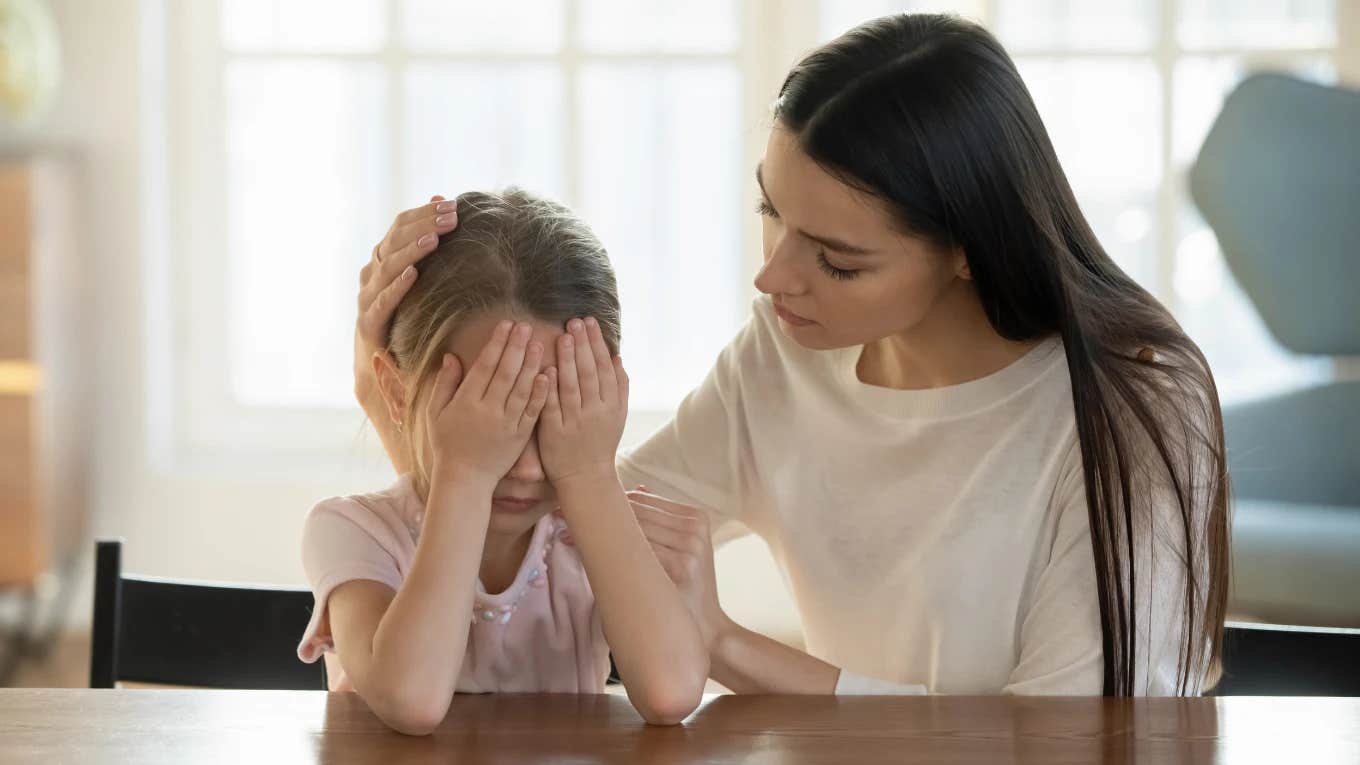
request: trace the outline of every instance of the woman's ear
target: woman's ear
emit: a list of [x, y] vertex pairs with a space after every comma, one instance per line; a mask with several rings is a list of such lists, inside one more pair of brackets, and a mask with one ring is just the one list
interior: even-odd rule
[[406, 410], [406, 392], [401, 373], [391, 355], [385, 350], [378, 350], [372, 357], [373, 366], [379, 389], [385, 403], [390, 420], [400, 433], [407, 424], [403, 422]]
[[952, 256], [955, 262], [955, 271], [958, 278], [969, 281], [972, 280], [971, 272], [965, 252], [962, 248], [955, 246]]

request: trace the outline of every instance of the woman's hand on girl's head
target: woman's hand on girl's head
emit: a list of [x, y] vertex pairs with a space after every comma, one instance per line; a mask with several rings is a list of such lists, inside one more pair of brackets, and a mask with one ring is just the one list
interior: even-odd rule
[[539, 423], [539, 449], [547, 477], [555, 484], [581, 476], [616, 480], [615, 457], [627, 416], [629, 382], [620, 357], [612, 357], [595, 318], [569, 320], [566, 333], [558, 338], [557, 367], [549, 369], [548, 398]]
[[452, 231], [457, 227], [457, 202], [435, 195], [430, 203], [398, 213], [386, 236], [374, 247], [370, 260], [361, 268], [356, 325], [354, 369], [356, 399], [374, 421], [388, 417], [380, 399], [372, 366], [372, 354], [386, 347], [393, 312], [415, 281], [414, 264], [436, 248], [439, 236]]
[[662, 567], [680, 592], [699, 628], [706, 646], [711, 650], [719, 634], [731, 624], [720, 605], [717, 592], [712, 543], [707, 515], [700, 509], [672, 501], [650, 493], [641, 488], [626, 493], [639, 525]]
[[512, 468], [533, 432], [548, 396], [549, 377], [538, 371], [544, 348], [536, 341], [530, 343], [531, 325], [506, 320], [499, 324], [473, 364], [465, 372], [456, 356], [446, 353], [426, 404], [430, 444], [434, 459], [433, 477], [471, 476], [492, 488]]

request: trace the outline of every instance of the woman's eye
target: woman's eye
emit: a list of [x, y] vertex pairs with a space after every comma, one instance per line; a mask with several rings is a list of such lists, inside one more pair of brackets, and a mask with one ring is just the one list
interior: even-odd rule
[[756, 209], [757, 214], [765, 217], [778, 218], [778, 214], [774, 209], [765, 199], [762, 198], [757, 200]]
[[842, 280], [848, 280], [856, 278], [860, 270], [839, 268], [830, 263], [826, 256], [825, 250], [819, 250], [817, 255], [818, 265], [821, 270], [833, 279]]

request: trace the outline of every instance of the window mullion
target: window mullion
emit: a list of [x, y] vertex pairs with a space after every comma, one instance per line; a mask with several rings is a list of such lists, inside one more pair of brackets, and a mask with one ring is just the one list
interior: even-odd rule
[[1178, 10], [1178, 0], [1160, 0], [1158, 11], [1158, 31], [1155, 59], [1160, 85], [1160, 157], [1161, 169], [1157, 201], [1158, 237], [1154, 291], [1157, 297], [1174, 312], [1176, 299], [1174, 291], [1175, 254], [1179, 232], [1178, 212], [1181, 194], [1178, 186], [1179, 176], [1174, 165], [1174, 76], [1177, 62], [1181, 52], [1175, 33]]
[[406, 110], [404, 87], [406, 56], [405, 47], [397, 42], [401, 20], [402, 0], [393, 0], [387, 4], [387, 34], [381, 57], [387, 82], [385, 101], [387, 108], [387, 157], [390, 169], [387, 195], [390, 210], [404, 209], [418, 201], [402, 198], [408, 186], [406, 152], [416, 148], [407, 146], [404, 139]]
[[581, 57], [578, 47], [579, 13], [579, 0], [565, 0], [563, 42], [561, 57], [562, 77], [564, 91], [563, 100], [562, 170], [564, 182], [565, 203], [574, 207], [579, 205], [581, 200], [580, 166], [579, 153], [582, 149], [578, 140], [580, 111], [579, 104], [579, 73]]

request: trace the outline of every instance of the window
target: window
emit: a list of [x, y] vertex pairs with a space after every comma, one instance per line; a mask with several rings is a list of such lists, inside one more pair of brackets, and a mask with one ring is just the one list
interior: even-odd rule
[[1332, 0], [1109, 0], [1094, 4], [1069, 0], [966, 0], [927, 2], [887, 2], [880, 0], [821, 0], [820, 36], [827, 40], [865, 19], [896, 11], [952, 11], [985, 23], [1006, 44], [1032, 93], [1084, 211], [1104, 245], [1120, 265], [1171, 308], [1208, 357], [1226, 403], [1327, 375], [1330, 361], [1293, 355], [1277, 345], [1227, 270], [1213, 234], [1197, 214], [1186, 190], [1185, 174], [1226, 95], [1250, 70], [1284, 71], [1322, 82], [1334, 82], [1340, 10]]
[[176, 294], [171, 299], [183, 334], [172, 341], [176, 379], [175, 436], [187, 450], [261, 449], [307, 454], [353, 444], [360, 422], [351, 392], [352, 321], [357, 272], [397, 211], [441, 194], [516, 185], [560, 199], [578, 211], [606, 243], [618, 274], [624, 310], [624, 351], [633, 380], [634, 431], [653, 426], [694, 386], [745, 318], [748, 298], [743, 185], [751, 158], [744, 155], [741, 3], [733, 0], [675, 3], [656, 0], [504, 0], [494, 3], [440, 0], [221, 0], [217, 3], [171, 4], [174, 59], [173, 161]]
[[1292, 356], [1274, 343], [1223, 265], [1215, 240], [1188, 202], [1183, 175], [1224, 95], [1251, 68], [1284, 69], [1326, 82], [1335, 78], [1342, 8], [1331, 0], [1113, 0], [1096, 4], [1065, 0], [793, 0], [779, 5], [746, 0], [500, 0], [222, 0], [166, 4], [170, 261], [167, 287], [166, 360], [173, 373], [170, 443], [187, 452], [257, 451], [270, 459], [354, 450], [361, 423], [351, 397], [350, 351], [355, 276], [396, 211], [442, 193], [515, 184], [562, 199], [594, 227], [612, 253], [624, 304], [624, 353], [634, 380], [630, 441], [656, 426], [698, 380], [747, 314], [750, 275], [759, 259], [758, 221], [749, 213], [750, 171], [762, 150], [770, 100], [796, 55], [870, 17], [903, 10], [953, 10], [984, 21], [1005, 41], [1030, 86], [1087, 216], [1116, 260], [1171, 307], [1212, 361], [1226, 402], [1327, 373], [1328, 362]]

